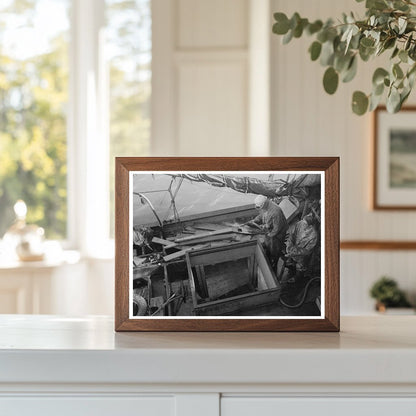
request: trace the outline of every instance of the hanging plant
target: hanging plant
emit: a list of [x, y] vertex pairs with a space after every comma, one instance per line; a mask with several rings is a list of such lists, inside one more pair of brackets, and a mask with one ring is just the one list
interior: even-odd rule
[[[366, 11], [364, 19], [357, 19], [353, 13], [343, 15], [339, 23], [330, 18], [325, 22], [318, 20], [312, 22], [296, 13], [289, 19], [284, 13], [274, 13], [273, 33], [283, 36], [283, 44], [287, 44], [294, 38], [299, 38], [305, 34], [313, 36], [314, 40], [309, 47], [309, 53], [312, 61], [319, 61], [322, 66], [326, 67], [323, 78], [323, 87], [328, 94], [334, 94], [338, 88], [339, 82], [349, 82], [355, 78], [359, 59], [366, 62], [375, 57], [384, 54], [390, 54], [390, 65], [386, 68], [381, 66], [375, 70], [372, 79], [372, 89], [370, 94], [359, 91], [354, 92], [352, 98], [352, 109], [355, 114], [362, 115], [368, 111], [372, 111], [377, 107], [384, 96], [386, 96], [386, 108], [391, 113], [398, 112], [408, 97], [414, 86], [416, 74], [416, 2], [409, 0], [366, 0]], [[360, 3], [365, 0], [355, 0]]]

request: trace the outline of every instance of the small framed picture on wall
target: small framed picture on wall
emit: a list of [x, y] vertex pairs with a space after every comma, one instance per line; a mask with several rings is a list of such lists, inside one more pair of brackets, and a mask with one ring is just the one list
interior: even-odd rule
[[388, 113], [385, 107], [380, 107], [374, 113], [374, 126], [373, 153], [374, 157], [373, 184], [373, 208], [377, 210], [411, 210], [416, 209], [416, 107], [405, 107], [399, 113], [393, 114]]

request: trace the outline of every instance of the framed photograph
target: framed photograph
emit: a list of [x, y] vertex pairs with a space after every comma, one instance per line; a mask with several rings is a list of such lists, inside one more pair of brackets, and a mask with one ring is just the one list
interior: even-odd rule
[[388, 113], [384, 107], [380, 107], [374, 113], [374, 152], [373, 197], [373, 209], [403, 210], [416, 209], [416, 107], [403, 108], [399, 113], [393, 114]]
[[318, 158], [116, 158], [116, 206], [115, 331], [339, 331], [339, 159], [335, 157]]

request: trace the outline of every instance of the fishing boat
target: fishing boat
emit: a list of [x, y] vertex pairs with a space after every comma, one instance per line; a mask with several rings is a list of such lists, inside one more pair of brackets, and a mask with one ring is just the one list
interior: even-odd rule
[[[171, 217], [161, 220], [147, 193], [138, 192], [134, 195], [154, 213], [154, 221], [135, 225], [134, 230], [135, 238], [133, 262], [133, 314], [138, 316], [252, 316], [276, 314], [282, 287], [280, 278], [284, 267], [283, 261], [273, 270], [263, 248], [264, 235], [261, 230], [246, 224], [258, 214], [253, 203], [182, 216], [177, 207], [178, 188], [171, 186], [169, 190]], [[212, 175], [174, 175], [171, 183], [186, 180], [207, 183], [211, 186], [230, 188], [238, 192], [267, 195], [278, 203], [290, 224], [294, 223], [307, 206], [312, 207], [311, 201], [316, 197], [315, 191], [320, 182], [309, 184], [307, 193], [301, 186], [294, 186], [293, 181], [287, 182], [239, 177], [232, 178]], [[299, 174], [295, 180], [299, 182]]]

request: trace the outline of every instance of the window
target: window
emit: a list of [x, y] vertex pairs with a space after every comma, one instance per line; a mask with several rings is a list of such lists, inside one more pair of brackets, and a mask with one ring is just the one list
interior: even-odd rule
[[14, 217], [13, 206], [17, 199], [24, 199], [28, 206], [28, 221], [44, 227], [48, 238], [57, 238], [62, 239], [66, 237], [67, 212], [67, 191], [66, 182], [67, 166], [66, 107], [68, 99], [68, 79], [69, 13], [70, 5], [68, 0], [35, 0], [31, 1], [3, 0], [0, 9], [0, 217], [0, 237], [4, 234]]
[[151, 0], [2, 0], [0, 7], [0, 238], [14, 219], [12, 208], [17, 199], [24, 199], [28, 206], [28, 222], [37, 224], [45, 228], [47, 238], [68, 240], [72, 246], [90, 254], [103, 242], [113, 236], [114, 200], [114, 157], [128, 155], [148, 155], [150, 139], [151, 53]]
[[107, 49], [109, 69], [110, 91], [110, 150], [110, 235], [114, 236], [114, 157], [119, 156], [141, 156], [149, 154], [150, 136], [150, 112], [151, 78], [151, 10], [150, 0], [107, 0], [106, 16], [107, 38]]

